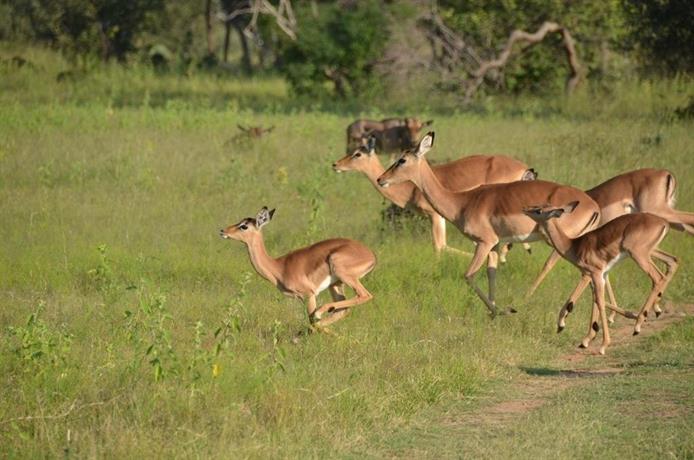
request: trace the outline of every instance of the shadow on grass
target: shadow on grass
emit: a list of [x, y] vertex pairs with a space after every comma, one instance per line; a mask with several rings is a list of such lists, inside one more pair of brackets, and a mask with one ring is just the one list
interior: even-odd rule
[[625, 369], [617, 368], [609, 368], [589, 370], [587, 369], [554, 369], [543, 367], [539, 368], [533, 367], [525, 367], [521, 366], [520, 370], [527, 374], [532, 376], [547, 377], [585, 378], [613, 376], [622, 373]]

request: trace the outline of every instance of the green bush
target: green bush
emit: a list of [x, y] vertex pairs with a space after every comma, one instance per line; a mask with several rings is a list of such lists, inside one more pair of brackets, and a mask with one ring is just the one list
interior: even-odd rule
[[385, 47], [388, 36], [386, 20], [379, 2], [373, 0], [359, 3], [345, 10], [338, 5], [326, 6], [320, 9], [317, 17], [312, 17], [313, 12], [307, 7], [298, 11], [298, 22], [300, 26], [296, 41], [287, 43], [281, 53], [282, 69], [294, 91], [300, 95], [323, 96], [334, 94], [342, 98], [364, 94], [377, 88], [373, 66]]

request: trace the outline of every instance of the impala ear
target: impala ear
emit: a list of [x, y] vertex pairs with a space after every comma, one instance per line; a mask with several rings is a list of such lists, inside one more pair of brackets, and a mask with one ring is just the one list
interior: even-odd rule
[[269, 210], [264, 206], [258, 213], [256, 217], [256, 227], [259, 229], [269, 222], [272, 218], [276, 209]]
[[564, 212], [571, 213], [575, 210], [579, 203], [579, 201], [574, 201], [570, 203], [563, 207]]
[[430, 131], [421, 139], [419, 143], [415, 152], [415, 156], [420, 157], [424, 155], [433, 147], [435, 135], [433, 131]]
[[367, 154], [371, 154], [375, 153], [376, 143], [376, 138], [373, 134], [368, 137], [366, 148], [367, 146]]

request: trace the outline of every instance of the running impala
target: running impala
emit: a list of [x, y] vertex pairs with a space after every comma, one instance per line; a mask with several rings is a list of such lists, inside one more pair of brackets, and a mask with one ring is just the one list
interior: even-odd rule
[[[634, 330], [634, 335], [638, 334], [649, 311], [668, 286], [678, 267], [677, 258], [657, 248], [672, 224], [660, 217], [647, 213], [625, 214], [594, 230], [575, 238], [568, 236], [558, 224], [558, 220], [562, 215], [574, 212], [578, 203], [573, 202], [563, 206], [546, 205], [529, 207], [524, 210], [525, 214], [540, 225], [543, 232], [557, 252], [578, 268], [582, 274], [582, 278], [560, 313], [558, 323], [558, 332], [565, 328], [565, 319], [571, 309], [566, 307], [573, 304], [588, 284], [592, 282], [593, 290], [593, 307], [588, 333], [582, 341], [580, 346], [585, 349], [596, 335], [601, 326], [603, 330], [603, 341], [599, 351], [604, 354], [610, 342], [604, 295], [606, 274], [620, 261], [628, 255], [652, 280], [652, 289], [639, 313]], [[661, 273], [651, 258], [655, 258], [665, 263], [667, 267], [666, 274]], [[683, 224], [674, 224], [673, 228], [684, 230]], [[602, 323], [598, 325], [598, 315]]]
[[[375, 267], [376, 258], [372, 251], [360, 242], [344, 238], [328, 239], [291, 252], [279, 258], [274, 258], [267, 253], [261, 230], [272, 218], [275, 212], [263, 206], [255, 218], [248, 217], [220, 231], [221, 238], [239, 240], [246, 244], [251, 262], [258, 274], [276, 286], [283, 294], [306, 301], [309, 320], [313, 327], [323, 328], [345, 317], [355, 305], [362, 304], [372, 299], [372, 295], [359, 281]], [[333, 300], [317, 309], [317, 295], [325, 289], [329, 290]], [[351, 287], [356, 293], [355, 297], [347, 300], [344, 294], [344, 285]]]
[[[333, 168], [336, 172], [357, 171], [363, 173], [377, 190], [386, 198], [401, 208], [412, 206], [431, 218], [434, 249], [438, 254], [442, 251], [462, 252], [447, 245], [445, 218], [439, 215], [417, 187], [411, 182], [405, 182], [386, 188], [378, 186], [377, 179], [385, 170], [375, 152], [375, 139], [371, 137], [368, 143], [334, 163]], [[457, 191], [468, 190], [484, 184], [511, 182], [521, 180], [535, 180], [537, 176], [534, 170], [518, 160], [500, 155], [490, 156], [477, 155], [465, 157], [448, 163], [433, 166], [434, 173], [446, 188]], [[501, 251], [501, 261], [505, 262], [505, 252]]]
[[[659, 216], [672, 223], [685, 225], [685, 230], [691, 233], [694, 228], [694, 213], [685, 212], [674, 209], [676, 186], [675, 176], [668, 170], [650, 168], [632, 171], [614, 177], [585, 192], [600, 206], [601, 212], [599, 224], [600, 226], [624, 214], [639, 212], [646, 212]], [[542, 270], [526, 295], [530, 297], [562, 256], [555, 249], [545, 263]], [[609, 278], [606, 278], [606, 287], [612, 305], [616, 307], [616, 302]], [[660, 316], [661, 310], [657, 302], [654, 307], [656, 316]], [[609, 319], [613, 322], [615, 309]]]
[[[523, 213], [523, 209], [539, 202], [560, 205], [574, 200], [579, 203], [572, 216], [559, 219], [558, 223], [567, 234], [574, 237], [593, 229], [599, 220], [600, 210], [595, 201], [579, 189], [544, 181], [519, 181], [506, 184], [485, 185], [466, 192], [455, 192], [448, 189], [441, 183], [425, 158], [434, 141], [434, 132], [428, 132], [413, 151], [406, 152], [387, 169], [377, 180], [380, 186], [385, 187], [411, 180], [422, 192], [436, 212], [452, 223], [466, 236], [477, 243], [474, 255], [465, 275], [466, 281], [495, 317], [498, 312], [495, 301], [496, 259], [489, 256], [487, 272], [490, 296], [485, 296], [475, 282], [475, 276], [496, 245], [509, 242], [529, 242], [541, 239], [538, 224]], [[516, 312], [512, 307], [500, 312]]]

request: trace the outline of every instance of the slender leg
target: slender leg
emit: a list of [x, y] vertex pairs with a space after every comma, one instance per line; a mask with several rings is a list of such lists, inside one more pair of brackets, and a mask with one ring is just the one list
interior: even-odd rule
[[319, 321], [315, 324], [319, 327], [323, 327], [334, 322], [345, 315], [341, 315], [338, 319], [332, 320], [332, 316], [322, 321], [322, 316], [327, 312], [335, 312], [335, 314], [339, 313], [339, 310], [350, 308], [356, 305], [362, 304], [372, 299], [373, 295], [361, 284], [359, 280], [355, 278], [351, 279], [346, 279], [343, 277], [341, 281], [353, 288], [356, 292], [356, 296], [352, 298], [328, 303], [320, 307], [314, 314], [315, 319]]
[[[667, 279], [666, 286], [669, 284], [678, 268], [679, 265], [678, 258], [657, 248], [653, 251], [652, 256], [666, 264], [666, 274], [664, 275]], [[653, 306], [657, 318], [662, 312], [659, 303], [662, 298], [662, 294], [664, 293], [665, 287], [663, 287], [660, 292], [656, 301]]]
[[498, 253], [498, 258], [500, 263], [505, 264], [507, 261], [507, 255], [510, 250], [512, 246], [511, 242], [506, 244], [502, 245], [496, 249], [497, 255]]
[[539, 286], [547, 275], [561, 258], [561, 256], [555, 249], [550, 255], [543, 266], [542, 270], [526, 295], [526, 299], [532, 296], [535, 291]]
[[532, 248], [530, 244], [528, 243], [522, 243], [522, 247], [525, 249], [528, 254], [532, 254]]
[[646, 259], [639, 256], [632, 255], [637, 264], [648, 274], [652, 281], [653, 287], [651, 292], [639, 313], [634, 330], [634, 336], [640, 333], [641, 327], [647, 316], [650, 309], [659, 299], [674, 275], [678, 267], [678, 261], [674, 256], [657, 249], [650, 254], [665, 263], [667, 267], [667, 274], [663, 275], [657, 268], [650, 258]]
[[328, 287], [332, 298], [334, 302], [345, 300], [344, 289], [344, 287], [342, 283], [338, 281], [338, 282]]
[[[592, 340], [596, 337], [599, 326], [597, 322], [599, 315], [599, 308], [597, 304], [593, 301], [591, 312], [591, 317], [588, 332], [579, 345], [579, 348], [587, 348]], [[593, 292], [593, 298], [596, 296]]]
[[568, 315], [573, 309], [577, 300], [581, 295], [590, 282], [590, 275], [583, 275], [574, 290], [571, 294], [569, 298], [562, 308], [560, 312], [557, 325], [558, 325], [557, 332], [561, 332], [565, 327], [565, 320]]
[[596, 302], [598, 307], [603, 330], [603, 341], [599, 351], [601, 355], [605, 354], [607, 348], [611, 342], [609, 330], [609, 324], [605, 308], [605, 300], [604, 295], [605, 287], [603, 278], [601, 276], [592, 277], [595, 288]]
[[312, 295], [308, 298], [307, 303], [307, 311], [309, 319], [310, 320], [312, 320], [312, 318], [317, 306], [316, 295]]
[[496, 305], [488, 298], [484, 294], [475, 282], [474, 277], [479, 270], [490, 252], [496, 243], [479, 242], [476, 247], [471, 263], [468, 268], [465, 275], [466, 281], [481, 300], [482, 300], [489, 310], [491, 315], [495, 316], [497, 313]]
[[488, 287], [488, 297], [492, 304], [496, 305], [495, 298], [496, 272], [501, 254], [494, 250], [488, 253], [487, 265]]
[[611, 312], [608, 320], [610, 324], [614, 323], [615, 317], [617, 313], [616, 308], [618, 308], [617, 302], [608, 276], [606, 274], [606, 286], [609, 299], [612, 306]]
[[429, 214], [432, 222], [432, 233], [434, 248], [437, 254], [439, 254], [443, 251], [450, 252], [450, 253], [465, 256], [470, 256], [473, 254], [447, 245], [446, 226], [446, 222], [444, 218], [437, 214]]

